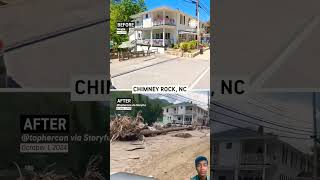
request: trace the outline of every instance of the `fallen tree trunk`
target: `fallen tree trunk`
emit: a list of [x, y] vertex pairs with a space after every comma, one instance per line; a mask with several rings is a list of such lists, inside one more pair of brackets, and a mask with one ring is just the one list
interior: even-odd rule
[[162, 130], [157, 130], [153, 131], [148, 129], [141, 130], [140, 133], [142, 135], [146, 136], [146, 137], [150, 136], [157, 135], [165, 133], [174, 131], [187, 130], [193, 130], [193, 127], [179, 127], [175, 128], [169, 128]]

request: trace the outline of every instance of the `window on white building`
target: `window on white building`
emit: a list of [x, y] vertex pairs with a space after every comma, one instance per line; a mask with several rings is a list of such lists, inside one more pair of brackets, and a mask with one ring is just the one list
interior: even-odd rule
[[165, 39], [170, 39], [170, 33], [165, 33]]
[[147, 13], [145, 17], [148, 18], [148, 14]]
[[232, 143], [226, 143], [226, 149], [232, 149]]

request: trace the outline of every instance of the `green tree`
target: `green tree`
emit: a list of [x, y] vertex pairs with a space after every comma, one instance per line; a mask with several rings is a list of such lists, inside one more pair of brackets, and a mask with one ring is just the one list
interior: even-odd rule
[[144, 0], [113, 0], [111, 1], [110, 12], [110, 33], [111, 39], [114, 43], [114, 46], [117, 47], [123, 42], [128, 40], [128, 35], [121, 35], [117, 34], [117, 22], [129, 22], [133, 20], [129, 17], [131, 16], [138, 13], [145, 11], [146, 11], [147, 8], [145, 4]]
[[[120, 92], [112, 92], [111, 97], [110, 107], [111, 107], [110, 111], [111, 113], [110, 115], [112, 116], [116, 114], [127, 115], [134, 117], [136, 116], [137, 112], [142, 111], [142, 115], [145, 121], [145, 123], [147, 123], [150, 125], [154, 122], [158, 120], [162, 120], [162, 108], [172, 104], [163, 99], [154, 99], [150, 98], [147, 96], [139, 94], [131, 94], [131, 92], [127, 91], [122, 91]], [[144, 107], [133, 107], [131, 111], [116, 111], [116, 99], [118, 98], [132, 98], [134, 104], [146, 104], [146, 106]]]

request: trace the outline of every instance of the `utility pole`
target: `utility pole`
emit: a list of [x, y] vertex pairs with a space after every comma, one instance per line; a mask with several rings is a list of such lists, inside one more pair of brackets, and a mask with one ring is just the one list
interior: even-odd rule
[[200, 37], [200, 26], [199, 11], [199, 0], [197, 0], [196, 3], [196, 9], [197, 15], [196, 13], [197, 17], [197, 41], [198, 41], [197, 45], [197, 49], [199, 49]]
[[317, 172], [318, 168], [318, 158], [317, 141], [318, 136], [317, 133], [317, 107], [316, 92], [313, 92], [313, 116], [314, 124], [313, 122], [314, 128], [314, 141], [313, 156], [314, 154], [313, 161], [313, 178], [314, 180], [318, 180], [318, 176]]

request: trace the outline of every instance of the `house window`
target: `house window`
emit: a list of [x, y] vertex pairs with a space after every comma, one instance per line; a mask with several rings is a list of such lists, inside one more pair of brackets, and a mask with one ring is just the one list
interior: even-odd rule
[[226, 143], [226, 149], [231, 149], [232, 147], [232, 143]]
[[181, 120], [181, 117], [178, 117], [178, 120]]
[[213, 153], [217, 153], [218, 151], [218, 144], [216, 142], [213, 147]]
[[165, 33], [165, 39], [170, 39], [170, 33]]
[[294, 154], [295, 153], [291, 152], [290, 163], [290, 167], [293, 167], [293, 164], [294, 160], [293, 162]]
[[282, 145], [282, 162], [284, 165], [285, 161], [285, 147], [283, 143]]
[[168, 108], [167, 107], [166, 112], [168, 112]]
[[181, 109], [184, 109], [182, 108], [184, 107], [180, 106]]
[[166, 18], [169, 18], [167, 15]]
[[287, 165], [288, 161], [288, 148], [286, 148], [285, 151], [285, 162]]
[[183, 24], [185, 25], [185, 15], [184, 18]]
[[145, 17], [148, 18], [148, 14], [147, 13]]
[[156, 39], [159, 39], [159, 34], [157, 33], [156, 35]]
[[181, 13], [180, 15], [180, 24], [184, 24], [182, 22], [183, 17]]

